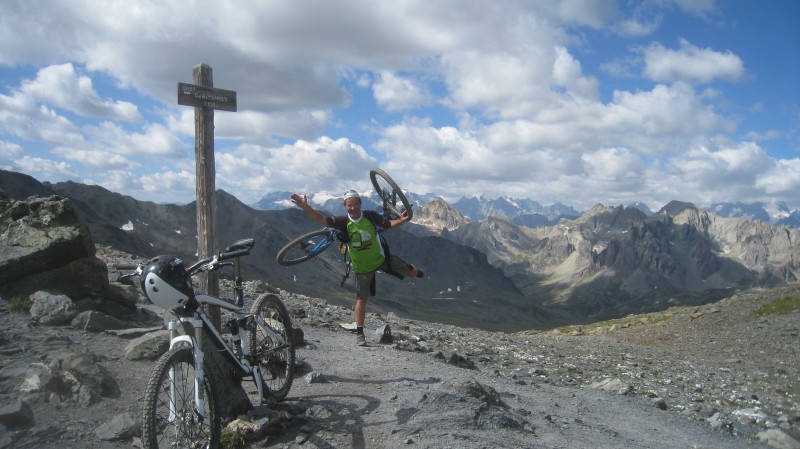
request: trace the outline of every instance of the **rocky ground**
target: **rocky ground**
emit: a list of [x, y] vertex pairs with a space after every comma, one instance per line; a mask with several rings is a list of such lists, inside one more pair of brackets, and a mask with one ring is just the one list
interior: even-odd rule
[[[502, 334], [368, 314], [370, 345], [356, 347], [354, 335], [338, 326], [352, 319], [352, 311], [316, 299], [280, 292], [304, 335], [304, 344], [298, 348], [298, 375], [288, 399], [279, 405], [267, 433], [248, 443], [247, 447], [306, 448], [523, 448], [800, 448], [800, 312], [759, 315], [756, 310], [776, 299], [800, 296], [800, 286], [741, 294], [708, 306], [677, 309], [588, 326], [537, 333]], [[26, 313], [11, 311], [6, 299], [0, 301], [0, 421], [0, 448], [135, 448], [141, 400], [153, 360], [130, 360], [126, 353], [133, 338], [148, 331], [87, 332], [68, 325], [51, 326], [34, 323]], [[97, 378], [95, 392], [69, 385], [69, 376], [59, 376], [60, 388], [53, 391], [53, 372], [66, 373], [69, 366], [81, 366], [87, 377]], [[140, 329], [161, 323], [158, 315], [141, 310]], [[375, 330], [388, 323], [394, 341], [382, 344]]]

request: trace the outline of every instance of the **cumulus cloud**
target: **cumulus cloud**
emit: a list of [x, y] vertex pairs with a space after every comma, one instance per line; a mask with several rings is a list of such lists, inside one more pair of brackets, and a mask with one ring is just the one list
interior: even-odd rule
[[176, 197], [189, 199], [190, 201], [194, 199], [196, 191], [195, 172], [187, 170], [178, 170], [180, 171], [168, 170], [170, 171], [157, 172], [150, 174], [146, 174], [138, 178], [137, 181], [140, 187], [136, 190], [142, 192], [156, 200]]
[[24, 154], [23, 148], [19, 145], [15, 143], [7, 141], [0, 140], [0, 163], [7, 166], [10, 162]]
[[250, 144], [242, 144], [228, 151], [222, 152], [216, 156], [217, 170], [217, 186], [250, 202], [254, 202], [262, 196], [273, 191], [297, 190], [301, 193], [328, 192], [343, 192], [349, 188], [368, 189], [370, 184], [367, 175], [370, 169], [378, 165], [376, 160], [366, 152], [364, 148], [344, 138], [334, 140], [326, 136], [313, 141], [299, 140], [293, 144], [274, 147], [267, 147]]
[[617, 14], [617, 9], [616, 4], [612, 1], [578, 0], [563, 0], [558, 3], [558, 13], [561, 19], [567, 22], [571, 22], [599, 29]]
[[[215, 112], [216, 185], [250, 203], [270, 191], [340, 192], [349, 188], [370, 189], [366, 173], [373, 166], [382, 166], [412, 191], [437, 193], [451, 199], [472, 194], [523, 196], [587, 208], [598, 202], [644, 201], [654, 207], [673, 198], [701, 202], [770, 197], [792, 198], [798, 158], [779, 160], [760, 145], [792, 137], [792, 129], [777, 122], [762, 128], [742, 124], [752, 109], [732, 102], [731, 89], [752, 82], [750, 62], [739, 49], [704, 47], [662, 32], [672, 18], [706, 20], [718, 12], [714, 0], [662, 0], [634, 4], [591, 0], [465, 2], [455, 9], [448, 2], [358, 3], [316, 1], [302, 9], [291, 3], [265, 2], [238, 9], [220, 2], [200, 1], [193, 9], [176, 0], [137, 4], [80, 0], [42, 5], [9, 0], [0, 15], [1, 63], [7, 68], [34, 67], [0, 95], [0, 164], [27, 172], [80, 178], [156, 200], [167, 192], [174, 201], [194, 200], [194, 109], [176, 105], [176, 82], [191, 82], [192, 68], [202, 61], [214, 68], [214, 86], [238, 91], [239, 112]], [[776, 109], [766, 98], [759, 98], [761, 116]], [[605, 41], [614, 48], [596, 46], [594, 40]]]
[[79, 176], [77, 171], [68, 163], [64, 161], [58, 161], [25, 155], [15, 161], [12, 165], [22, 172], [32, 174], [39, 180], [60, 181], [69, 179], [73, 179]]
[[56, 147], [51, 150], [52, 155], [57, 155], [69, 160], [79, 162], [90, 167], [108, 170], [132, 169], [137, 165], [127, 158], [118, 154], [110, 154], [101, 150], [93, 151], [89, 150], [64, 147]]
[[675, 2], [681, 10], [697, 15], [701, 16], [714, 10], [716, 6], [716, 0], [674, 0]]
[[39, 103], [46, 103], [62, 109], [86, 116], [129, 121], [140, 121], [142, 117], [139, 113], [137, 106], [127, 101], [117, 101], [101, 98], [95, 90], [91, 78], [85, 75], [78, 74], [71, 63], [49, 66], [39, 70], [35, 79], [24, 82], [20, 89], [20, 95], [28, 97], [33, 101]]
[[384, 71], [380, 74], [380, 78], [373, 84], [373, 92], [376, 100], [379, 105], [389, 111], [401, 111], [430, 104], [429, 94], [412, 79], [399, 76], [394, 72]]
[[744, 74], [744, 63], [738, 56], [729, 51], [720, 52], [712, 49], [697, 47], [685, 40], [681, 40], [679, 49], [675, 50], [669, 49], [658, 43], [653, 43], [644, 50], [644, 74], [655, 81], [662, 82], [684, 81], [706, 83], [719, 79], [734, 81], [741, 79]]
[[31, 98], [16, 92], [12, 95], [6, 95], [0, 94], [0, 133], [29, 141], [56, 144], [81, 144], [84, 140], [82, 135], [70, 120], [60, 115], [53, 109], [46, 105], [37, 104]]

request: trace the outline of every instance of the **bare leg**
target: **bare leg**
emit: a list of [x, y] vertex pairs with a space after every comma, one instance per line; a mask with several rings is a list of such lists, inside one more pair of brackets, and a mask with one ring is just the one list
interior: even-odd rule
[[365, 322], [366, 308], [367, 302], [367, 298], [357, 298], [355, 306], [355, 318], [356, 326], [363, 327]]

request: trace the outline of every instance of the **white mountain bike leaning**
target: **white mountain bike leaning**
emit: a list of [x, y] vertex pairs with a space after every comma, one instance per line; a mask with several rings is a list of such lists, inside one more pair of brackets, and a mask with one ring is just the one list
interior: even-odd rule
[[[141, 285], [149, 301], [172, 312], [173, 318], [169, 323], [170, 349], [157, 360], [147, 384], [142, 420], [142, 441], [145, 448], [216, 448], [220, 446], [221, 421], [218, 373], [204, 365], [205, 354], [209, 351], [221, 352], [238, 378], [250, 377], [256, 386], [259, 404], [285, 399], [291, 386], [295, 368], [295, 351], [292, 339], [292, 329], [287, 309], [277, 296], [265, 293], [256, 299], [249, 312], [245, 312], [239, 257], [249, 254], [254, 244], [254, 239], [243, 239], [226, 248], [225, 252], [200, 260], [187, 268], [177, 256], [158, 256], [144, 264], [138, 265], [133, 273], [120, 276], [120, 281], [131, 283], [130, 276], [141, 276]], [[233, 266], [235, 273], [233, 301], [193, 292], [191, 277], [198, 273], [215, 271], [225, 266]], [[231, 335], [225, 339], [215, 328], [202, 308], [204, 304], [218, 306], [232, 316], [224, 325]], [[186, 331], [185, 335], [178, 334], [179, 325]], [[203, 347], [203, 340], [211, 343], [211, 348]]]

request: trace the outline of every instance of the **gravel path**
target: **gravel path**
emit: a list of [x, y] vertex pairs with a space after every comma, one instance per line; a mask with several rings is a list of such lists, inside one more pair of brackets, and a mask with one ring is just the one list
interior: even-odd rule
[[714, 429], [709, 425], [656, 407], [639, 397], [625, 396], [597, 389], [578, 389], [547, 384], [522, 382], [490, 372], [461, 368], [419, 352], [403, 351], [375, 342], [364, 348], [355, 346], [353, 334], [324, 328], [309, 328], [306, 335], [309, 345], [297, 352], [305, 365], [326, 378], [325, 382], [298, 381], [293, 388], [292, 398], [304, 403], [310, 420], [307, 424], [308, 442], [319, 448], [383, 448], [406, 447], [429, 448], [690, 448], [750, 448], [762, 446]]
[[[281, 294], [307, 342], [297, 349], [299, 371], [287, 401], [275, 408], [287, 412], [279, 431], [248, 444], [248, 448], [622, 448], [728, 449], [786, 447], [759, 441], [758, 433], [768, 430], [796, 439], [800, 422], [799, 314], [756, 316], [755, 309], [779, 297], [800, 293], [794, 288], [744, 294], [704, 307], [679, 309], [560, 332], [504, 334], [368, 314], [369, 347], [356, 347], [354, 335], [336, 324], [352, 319], [352, 311], [315, 299]], [[138, 419], [146, 380], [154, 362], [125, 359], [126, 340], [107, 333], [89, 333], [68, 327], [32, 325], [23, 314], [10, 312], [4, 306], [0, 308], [0, 368], [3, 404], [14, 398], [19, 370], [36, 363], [50, 363], [67, 353], [91, 353], [113, 375], [120, 387], [120, 394], [86, 406], [74, 401], [52, 402], [30, 396], [36, 426], [11, 432], [0, 428], [0, 448], [88, 448], [107, 449], [135, 447], [136, 439], [101, 441], [96, 432], [108, 427], [111, 418], [126, 414]], [[377, 342], [376, 327], [390, 324], [394, 342], [386, 344]]]

